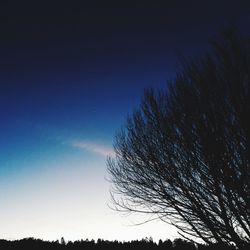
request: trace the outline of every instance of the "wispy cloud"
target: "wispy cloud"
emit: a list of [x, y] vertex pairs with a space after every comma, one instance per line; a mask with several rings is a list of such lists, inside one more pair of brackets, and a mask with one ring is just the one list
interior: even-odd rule
[[34, 130], [41, 136], [49, 142], [52, 142], [57, 143], [63, 145], [67, 145], [76, 148], [91, 152], [92, 153], [102, 156], [106, 157], [109, 156], [114, 157], [115, 155], [113, 148], [104, 144], [100, 143], [93, 142], [92, 140], [88, 140], [78, 139], [76, 139], [84, 136], [78, 132], [80, 131], [78, 131], [72, 132], [72, 130], [60, 128], [55, 127], [49, 124], [29, 122], [28, 125]]
[[71, 142], [71, 145], [74, 147], [89, 151], [96, 154], [107, 157], [108, 156], [109, 156], [113, 157], [114, 155], [115, 154], [113, 149], [107, 146], [90, 142], [78, 140], [75, 140]]

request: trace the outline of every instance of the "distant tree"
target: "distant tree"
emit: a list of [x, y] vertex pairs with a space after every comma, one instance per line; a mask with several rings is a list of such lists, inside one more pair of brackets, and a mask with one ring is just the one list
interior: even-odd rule
[[60, 240], [61, 245], [66, 245], [66, 243], [64, 237], [61, 237], [61, 242]]
[[182, 238], [178, 238], [174, 240], [173, 243], [173, 248], [176, 250], [196, 250], [196, 249], [195, 245], [191, 242], [186, 240], [180, 239]]
[[166, 90], [158, 90], [150, 89], [145, 91], [141, 107], [129, 117], [125, 126], [115, 138], [114, 149], [116, 154], [114, 158], [108, 158], [107, 162], [112, 184], [111, 194], [117, 210], [140, 212], [151, 214], [160, 219], [177, 227], [182, 236], [188, 238], [199, 238], [208, 243], [235, 244], [239, 247], [243, 247], [250, 242], [250, 168], [249, 163], [250, 151], [249, 147], [250, 137], [250, 98], [249, 94], [250, 78], [250, 54], [249, 39], [239, 35], [237, 31], [226, 31], [223, 38], [213, 43], [213, 52], [198, 61], [190, 61], [184, 64], [182, 71], [177, 74], [175, 80], [169, 83]]
[[167, 250], [167, 249], [171, 249], [172, 247], [172, 241], [168, 239], [164, 241], [164, 242], [160, 239], [158, 244], [159, 248]]

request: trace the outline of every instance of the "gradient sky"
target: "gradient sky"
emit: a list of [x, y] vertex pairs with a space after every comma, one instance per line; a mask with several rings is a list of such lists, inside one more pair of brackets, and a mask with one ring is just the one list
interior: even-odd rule
[[183, 57], [195, 57], [208, 51], [208, 40], [217, 36], [232, 20], [242, 27], [249, 27], [250, 15], [250, 1], [205, 1], [186, 0], [169, 1], [135, 1], [131, 4], [118, 1], [111, 3], [92, 1], [88, 5], [71, 0], [65, 4], [61, 1], [1, 1], [0, 6], [0, 172], [0, 239], [17, 239], [27, 237], [34, 237], [49, 240], [59, 239], [63, 236], [67, 240], [103, 238], [109, 240], [129, 240], [152, 236], [154, 240], [179, 237], [176, 230], [161, 222], [152, 222], [138, 226], [133, 225], [144, 221], [145, 215], [124, 215], [111, 210], [108, 206], [110, 202], [108, 177], [106, 169], [106, 157], [113, 154], [112, 145], [114, 136], [124, 123], [127, 116], [139, 105], [143, 90], [147, 87], [163, 88], [174, 75], [179, 66], [178, 60]]

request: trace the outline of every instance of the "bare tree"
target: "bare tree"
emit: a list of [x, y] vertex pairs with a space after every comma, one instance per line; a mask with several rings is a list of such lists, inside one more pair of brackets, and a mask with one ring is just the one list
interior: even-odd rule
[[176, 75], [175, 80], [169, 83], [166, 90], [146, 90], [140, 108], [130, 116], [121, 132], [116, 135], [114, 146], [116, 156], [108, 159], [107, 163], [112, 185], [111, 194], [117, 209], [121, 210], [148, 213], [177, 227], [183, 237], [197, 237], [208, 243], [236, 244], [240, 249], [250, 242], [250, 169], [249, 165], [250, 115], [249, 93], [250, 77], [250, 63], [249, 40], [239, 35], [234, 31], [229, 31], [224, 34], [223, 38], [213, 43], [213, 51], [204, 58], [198, 61], [190, 61], [184, 65], [182, 71]]

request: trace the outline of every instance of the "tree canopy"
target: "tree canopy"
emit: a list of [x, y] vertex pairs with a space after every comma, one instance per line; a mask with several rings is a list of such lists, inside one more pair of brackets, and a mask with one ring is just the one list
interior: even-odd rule
[[224, 33], [223, 37], [212, 43], [213, 49], [211, 53], [199, 60], [191, 60], [185, 63], [181, 71], [177, 73], [175, 79], [168, 82], [166, 89], [157, 90], [153, 89], [146, 89], [140, 107], [128, 119], [122, 130], [116, 135], [114, 145], [115, 157], [108, 159], [107, 163], [112, 185], [111, 194], [117, 209], [121, 210], [148, 213], [177, 227], [183, 237], [199, 238], [208, 243], [234, 244], [241, 248], [250, 242], [250, 168], [249, 164], [250, 118], [250, 98], [249, 94], [250, 78], [250, 55], [249, 38], [241, 35], [236, 31], [230, 30]]

